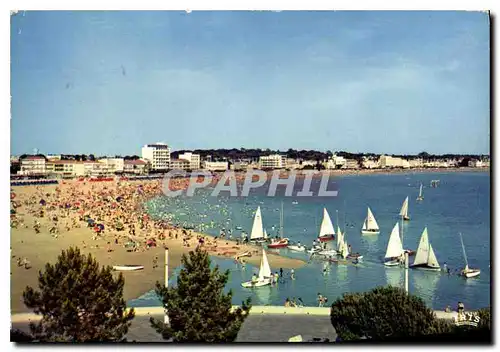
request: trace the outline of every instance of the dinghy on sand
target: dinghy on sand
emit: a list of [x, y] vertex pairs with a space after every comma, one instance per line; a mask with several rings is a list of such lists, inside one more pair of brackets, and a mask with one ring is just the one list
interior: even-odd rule
[[140, 265], [116, 265], [118, 266], [113, 266], [113, 270], [118, 271], [134, 271], [143, 270], [144, 268], [144, 266]]

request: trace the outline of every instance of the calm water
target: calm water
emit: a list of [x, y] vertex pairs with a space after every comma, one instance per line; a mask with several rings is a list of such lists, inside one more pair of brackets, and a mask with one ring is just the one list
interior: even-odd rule
[[[433, 272], [414, 270], [409, 270], [409, 291], [424, 299], [428, 305], [436, 309], [442, 309], [448, 304], [455, 306], [460, 299], [470, 308], [478, 308], [490, 305], [490, 173], [471, 172], [467, 173], [446, 173], [343, 176], [334, 179], [339, 192], [337, 197], [267, 197], [265, 189], [251, 191], [249, 198], [229, 197], [223, 193], [218, 197], [209, 197], [209, 190], [201, 190], [192, 198], [157, 198], [148, 204], [149, 213], [157, 217], [172, 216], [172, 222], [195, 224], [198, 229], [217, 236], [221, 228], [232, 229], [235, 237], [242, 233], [234, 228], [240, 226], [249, 234], [256, 206], [261, 207], [264, 226], [272, 236], [279, 230], [279, 209], [283, 201], [284, 215], [284, 235], [294, 241], [298, 241], [309, 246], [318, 233], [322, 215], [322, 208], [326, 207], [335, 226], [345, 227], [347, 240], [354, 250], [365, 256], [359, 266], [331, 264], [327, 273], [323, 274], [323, 263], [318, 260], [310, 260], [307, 254], [281, 250], [281, 254], [309, 260], [308, 264], [296, 271], [296, 281], [287, 279], [275, 287], [266, 287], [258, 289], [245, 289], [240, 286], [241, 281], [247, 281], [259, 269], [248, 264], [244, 270], [231, 260], [213, 258], [213, 263], [231, 271], [227, 289], [233, 289], [233, 303], [238, 304], [248, 296], [252, 296], [254, 305], [282, 305], [286, 298], [301, 297], [306, 305], [315, 305], [318, 291], [328, 297], [330, 302], [345, 292], [365, 291], [377, 286], [390, 284], [404, 286], [404, 271], [399, 268], [385, 268], [381, 262], [385, 252], [390, 232], [398, 219], [398, 214], [405, 196], [409, 196], [409, 214], [412, 221], [404, 223], [404, 247], [416, 250], [423, 228], [427, 226], [430, 240], [440, 264], [447, 263], [452, 270], [463, 268], [464, 262], [458, 233], [462, 232], [470, 266], [481, 269], [481, 277], [467, 280], [457, 276]], [[367, 205], [372, 209], [381, 230], [380, 235], [361, 235], [360, 231], [367, 211]], [[160, 305], [151, 291], [138, 299], [128, 302], [132, 306], [145, 306]], [[416, 202], [420, 182], [424, 185], [424, 202]], [[434, 179], [440, 179], [440, 186], [432, 189], [429, 182]], [[176, 283], [175, 276], [171, 282]]]

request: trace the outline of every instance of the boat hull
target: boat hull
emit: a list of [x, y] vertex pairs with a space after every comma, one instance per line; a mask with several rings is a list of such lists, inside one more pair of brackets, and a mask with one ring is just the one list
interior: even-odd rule
[[439, 271], [442, 269], [439, 267], [433, 267], [429, 266], [426, 264], [420, 264], [416, 265], [410, 265], [409, 267], [413, 269], [427, 270], [430, 271]]
[[390, 261], [386, 261], [385, 260], [384, 265], [390, 267], [397, 266], [401, 264], [399, 260], [388, 260]]
[[122, 266], [113, 266], [113, 270], [118, 271], [134, 271], [143, 270], [144, 268], [144, 266], [136, 265], [124, 265]]
[[266, 246], [270, 249], [277, 249], [284, 248], [288, 247], [288, 244], [283, 244], [277, 243], [279, 244], [269, 244]]
[[478, 270], [473, 270], [475, 271], [471, 271], [463, 273], [463, 277], [464, 276], [467, 278], [472, 278], [480, 275], [480, 271]]
[[338, 252], [334, 250], [324, 250], [314, 253], [317, 254], [324, 256], [333, 256], [338, 255]]
[[249, 281], [247, 282], [243, 282], [241, 285], [242, 287], [247, 288], [261, 287], [271, 285], [271, 280], [269, 279], [263, 279], [265, 280], [260, 280], [256, 282]]
[[267, 245], [268, 248], [273, 249], [277, 249], [284, 248], [288, 247], [289, 241], [287, 238], [285, 238], [275, 242], [273, 242]]
[[292, 246], [288, 246], [287, 248], [293, 251], [302, 252], [303, 252], [307, 249], [305, 247], [301, 246], [296, 246], [290, 245]]
[[357, 259], [359, 260], [363, 259], [363, 255], [349, 255], [348, 254], [347, 259], [351, 259], [353, 260]]
[[365, 235], [375, 235], [380, 233], [380, 230], [373, 231], [369, 230], [362, 230], [361, 233]]
[[326, 242], [334, 240], [334, 235], [327, 235], [329, 236], [318, 237], [319, 242]]

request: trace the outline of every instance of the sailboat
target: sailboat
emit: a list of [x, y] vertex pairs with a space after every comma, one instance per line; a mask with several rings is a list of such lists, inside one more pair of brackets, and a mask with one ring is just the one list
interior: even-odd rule
[[401, 263], [401, 259], [404, 254], [404, 251], [399, 232], [399, 222], [397, 222], [394, 227], [391, 233], [387, 247], [384, 264], [386, 266], [396, 266]]
[[409, 218], [408, 213], [408, 202], [409, 200], [408, 195], [402, 205], [399, 215], [400, 216], [401, 216], [403, 220], [407, 221], [411, 219]]
[[440, 266], [435, 255], [433, 248], [429, 241], [427, 227], [425, 227], [421, 237], [417, 251], [415, 256], [414, 263], [409, 267], [419, 269], [436, 270], [440, 270]]
[[470, 278], [478, 276], [480, 274], [480, 270], [478, 269], [469, 268], [467, 258], [463, 241], [462, 235], [460, 232], [460, 236], [461, 242], [464, 258], [466, 265], [464, 269], [462, 270], [461, 275], [467, 278]]
[[380, 230], [377, 222], [370, 208], [368, 206], [367, 216], [363, 224], [362, 230], [362, 234], [379, 234]]
[[422, 201], [424, 199], [423, 194], [423, 184], [421, 183], [419, 191], [419, 194], [416, 200], [418, 201]]
[[335, 233], [333, 225], [329, 215], [326, 209], [324, 207], [323, 218], [320, 229], [320, 233], [318, 237], [319, 242], [324, 242], [333, 240], [335, 237]]
[[258, 207], [255, 214], [252, 228], [250, 236], [250, 241], [253, 242], [265, 242], [267, 239], [267, 233], [263, 228], [262, 217], [260, 207], [259, 205]]
[[246, 288], [266, 286], [271, 284], [272, 280], [272, 272], [268, 262], [267, 256], [265, 250], [262, 251], [262, 256], [259, 271], [258, 277], [256, 281], [252, 281], [243, 282], [241, 285]]
[[283, 206], [283, 202], [281, 202], [280, 223], [280, 238], [278, 239], [272, 239], [270, 244], [266, 246], [270, 249], [274, 249], [285, 248], [288, 246], [289, 240], [288, 238], [283, 238], [284, 220]]

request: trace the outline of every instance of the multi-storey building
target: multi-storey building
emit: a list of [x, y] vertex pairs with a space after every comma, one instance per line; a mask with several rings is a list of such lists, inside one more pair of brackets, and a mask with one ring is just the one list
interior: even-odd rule
[[46, 173], [46, 159], [42, 156], [27, 156], [21, 160], [21, 168], [18, 173], [22, 175], [37, 176], [44, 176]]
[[129, 174], [134, 174], [141, 175], [147, 173], [148, 169], [148, 162], [138, 159], [140, 160], [125, 160], [124, 163], [124, 171], [122, 172]]
[[202, 163], [202, 167], [207, 170], [212, 171], [227, 171], [229, 166], [227, 161], [214, 161], [216, 162], [209, 161], [205, 161]]
[[386, 155], [381, 155], [379, 159], [379, 163], [381, 168], [409, 168], [410, 166], [410, 162], [409, 164], [408, 160], [397, 157], [394, 157]]
[[[198, 154], [194, 154], [190, 152], [185, 152], [187, 153], [179, 154], [179, 159], [185, 160], [189, 161], [190, 164], [188, 168], [192, 170], [195, 170], [200, 169], [200, 155]], [[171, 166], [172, 169], [175, 167]]]
[[191, 169], [191, 164], [189, 160], [181, 159], [171, 159], [170, 162], [170, 169], [174, 170], [187, 170]]
[[265, 156], [261, 156], [259, 159], [259, 164], [261, 169], [274, 169], [285, 168], [286, 166], [286, 155], [275, 154], [273, 155]]
[[152, 170], [165, 170], [169, 169], [170, 165], [170, 148], [167, 144], [163, 143], [157, 143], [153, 144], [149, 144], [145, 145], [142, 149], [142, 159], [149, 161], [151, 165]]
[[106, 165], [105, 167], [108, 169], [109, 173], [123, 173], [124, 171], [124, 159], [122, 158], [107, 158], [103, 159], [99, 159], [99, 161], [98, 162]]

